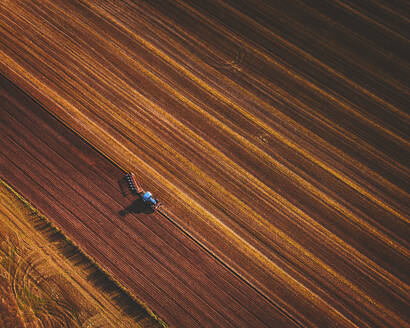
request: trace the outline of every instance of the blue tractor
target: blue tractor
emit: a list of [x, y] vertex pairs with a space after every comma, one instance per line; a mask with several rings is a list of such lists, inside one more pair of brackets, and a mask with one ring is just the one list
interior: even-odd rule
[[147, 191], [144, 191], [138, 184], [136, 180], [135, 175], [134, 173], [128, 173], [127, 175], [126, 173], [126, 178], [129, 188], [131, 192], [136, 194], [139, 195], [146, 206], [151, 209], [154, 210], [158, 209], [161, 204], [159, 201], [152, 196], [151, 192]]

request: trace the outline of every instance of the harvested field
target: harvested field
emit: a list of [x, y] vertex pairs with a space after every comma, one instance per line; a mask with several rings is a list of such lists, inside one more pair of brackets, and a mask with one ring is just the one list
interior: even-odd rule
[[[407, 37], [409, 5], [404, 1], [291, 1], [134, 1], [18, 1], [7, 1], [0, 5], [0, 72], [7, 78], [2, 80], [1, 154], [0, 174], [47, 215], [116, 279], [172, 326], [199, 326], [408, 327], [409, 279], [409, 114], [409, 41]], [[122, 197], [119, 183], [123, 170], [134, 171], [144, 186], [165, 203], [164, 214], [118, 213], [132, 203], [132, 197]], [[41, 105], [36, 105], [11, 84], [15, 83]], [[51, 114], [60, 119], [89, 143], [67, 130]]]
[[0, 180], [0, 317], [0, 326], [4, 328], [57, 327], [100, 328], [107, 327], [130, 328], [147, 328], [162, 327], [147, 312], [124, 293], [106, 276], [57, 231], [29, 204], [18, 196], [7, 184]]

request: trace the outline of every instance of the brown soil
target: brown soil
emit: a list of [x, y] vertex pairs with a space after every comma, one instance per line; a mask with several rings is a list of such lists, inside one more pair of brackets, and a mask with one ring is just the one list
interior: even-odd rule
[[[394, 327], [408, 326], [409, 246], [409, 123], [408, 78], [409, 74], [408, 1], [362, 0], [315, 1], [213, 0], [194, 1], [178, 0], [148, 1], [43, 0], [35, 1], [4, 1], [0, 6], [0, 71], [8, 80], [3, 81], [0, 156], [0, 174], [59, 224], [61, 228], [125, 286], [170, 324], [177, 326], [215, 326]], [[163, 213], [118, 215], [134, 201], [122, 195], [118, 182], [125, 171], [134, 171], [142, 185], [165, 203]], [[70, 133], [45, 112], [55, 115], [90, 144]], [[29, 94], [24, 97], [12, 84]], [[32, 105], [31, 96], [42, 105]]]
[[84, 255], [64, 238], [62, 234], [52, 228], [49, 222], [6, 184], [0, 180], [0, 296], [0, 326], [13, 328], [50, 327], [98, 328], [109, 327], [129, 328], [134, 327], [160, 327], [160, 324], [147, 314], [145, 310], [122, 291]]
[[0, 169], [7, 181], [40, 209], [71, 240], [77, 245], [124, 288], [145, 304], [167, 323], [176, 326], [192, 327], [204, 325], [215, 326], [239, 326], [244, 324], [270, 327], [274, 324], [286, 327], [294, 325], [293, 320], [286, 312], [230, 268], [217, 256], [185, 231], [169, 217], [170, 211], [148, 214], [135, 206], [135, 196], [124, 193], [124, 172], [35, 103], [7, 80], [3, 79], [0, 99], [5, 110], [0, 122], [1, 129], [5, 132], [5, 137], [0, 140]]

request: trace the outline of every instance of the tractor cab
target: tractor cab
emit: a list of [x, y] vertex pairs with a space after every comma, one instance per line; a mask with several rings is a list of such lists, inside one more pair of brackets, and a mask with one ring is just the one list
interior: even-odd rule
[[128, 183], [129, 188], [131, 192], [138, 195], [143, 202], [149, 208], [153, 210], [156, 210], [161, 204], [152, 196], [151, 192], [147, 191], [144, 191], [138, 184], [135, 177], [134, 173], [128, 173], [125, 177]]
[[148, 191], [146, 191], [141, 197], [144, 202], [148, 204], [147, 205], [153, 208], [158, 204], [158, 202], [154, 197], [153, 199], [152, 194]]

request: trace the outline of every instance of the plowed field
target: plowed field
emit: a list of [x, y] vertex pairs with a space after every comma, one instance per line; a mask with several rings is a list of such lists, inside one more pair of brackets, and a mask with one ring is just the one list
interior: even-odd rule
[[[170, 325], [190, 327], [199, 326], [407, 327], [409, 295], [409, 113], [409, 76], [408, 3], [404, 1], [229, 1], [39, 1], [6, 1], [0, 4], [0, 72], [4, 75], [2, 97], [0, 175], [36, 205], [127, 288]], [[134, 171], [145, 189], [149, 189], [165, 204], [161, 213], [145, 214], [135, 205], [129, 214], [121, 212], [133, 203], [133, 197], [122, 195], [122, 170]]]

